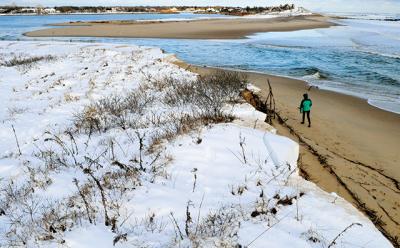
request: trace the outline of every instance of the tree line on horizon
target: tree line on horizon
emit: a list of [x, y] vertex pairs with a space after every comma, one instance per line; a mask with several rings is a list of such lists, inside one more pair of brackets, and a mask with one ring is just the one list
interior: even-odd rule
[[[217, 12], [223, 14], [230, 14], [234, 15], [247, 14], [255, 14], [265, 12], [276, 12], [295, 9], [294, 4], [284, 4], [277, 6], [268, 6], [264, 7], [260, 6], [252, 7], [249, 6], [245, 7], [217, 6], [60, 6], [52, 7], [57, 13], [95, 13], [118, 12], [126, 12], [130, 13], [139, 12], [161, 12], [165, 11], [172, 12], [191, 11], [201, 13], [208, 13]], [[40, 10], [51, 7], [45, 7], [40, 5], [33, 7], [12, 5], [10, 6], [0, 6], [0, 14], [8, 14], [27, 13], [36, 9]]]

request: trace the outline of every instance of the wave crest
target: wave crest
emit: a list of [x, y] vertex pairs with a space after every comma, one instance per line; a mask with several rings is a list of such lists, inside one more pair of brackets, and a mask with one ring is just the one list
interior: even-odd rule
[[298, 67], [300, 68], [295, 68], [293, 69], [293, 73], [298, 76], [311, 76], [316, 79], [328, 79], [329, 77], [329, 73], [322, 70], [316, 67]]

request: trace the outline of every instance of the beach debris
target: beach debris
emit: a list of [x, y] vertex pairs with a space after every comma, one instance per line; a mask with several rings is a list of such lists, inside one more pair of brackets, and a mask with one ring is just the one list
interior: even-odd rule
[[276, 114], [275, 107], [275, 101], [271, 85], [269, 79], [267, 81], [269, 89], [269, 92], [267, 97], [264, 103], [265, 104], [266, 116], [265, 122], [269, 123], [267, 124], [272, 124], [272, 119], [275, 119], [275, 112]]

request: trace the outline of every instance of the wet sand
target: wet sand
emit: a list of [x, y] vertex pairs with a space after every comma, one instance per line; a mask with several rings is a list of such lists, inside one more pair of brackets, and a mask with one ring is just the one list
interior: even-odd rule
[[310, 15], [308, 16], [302, 16], [275, 18], [266, 19], [258, 18], [213, 19], [205, 20], [177, 21], [151, 21], [146, 22], [128, 21], [110, 21], [82, 22], [53, 24], [56, 26], [66, 26], [62, 28], [51, 28], [29, 32], [23, 34], [30, 37], [97, 37], [142, 38], [173, 38], [196, 39], [233, 39], [244, 38], [249, 35], [259, 32], [288, 31], [319, 28], [327, 28], [336, 24], [329, 22], [329, 18], [318, 15]]
[[[374, 107], [362, 99], [342, 94], [310, 87], [303, 81], [288, 78], [248, 72], [247, 74], [249, 82], [262, 89], [261, 96], [265, 97], [268, 89], [266, 81], [270, 80], [276, 102], [277, 111], [282, 120], [275, 119], [273, 123], [279, 134], [290, 137], [301, 145], [299, 165], [302, 173], [305, 178], [314, 182], [328, 192], [335, 192], [346, 199], [365, 213], [390, 240], [397, 247], [400, 243], [394, 239], [400, 236], [400, 132], [400, 116]], [[312, 124], [311, 128], [301, 124], [301, 118], [298, 107], [304, 92], [307, 92], [313, 101], [313, 107], [311, 112]], [[189, 69], [200, 74], [208, 74], [216, 69], [210, 68], [190, 66]], [[181, 65], [186, 68], [185, 64]]]

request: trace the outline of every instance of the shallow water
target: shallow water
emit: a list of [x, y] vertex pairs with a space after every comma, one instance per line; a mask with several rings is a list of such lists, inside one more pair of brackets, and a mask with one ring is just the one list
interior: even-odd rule
[[[169, 53], [175, 53], [181, 59], [193, 64], [214, 66], [271, 73], [299, 78], [319, 87], [357, 96], [367, 99], [371, 105], [400, 114], [400, 21], [386, 21], [385, 15], [378, 19], [370, 20], [364, 15], [357, 19], [336, 20], [338, 24], [343, 25], [325, 29], [320, 29], [286, 32], [262, 33], [253, 35], [245, 40], [187, 40], [165, 39], [130, 39], [92, 38], [42, 38], [37, 40], [58, 40], [116, 42], [160, 47]], [[47, 16], [0, 16], [0, 39], [31, 39], [21, 36], [23, 32], [41, 28], [47, 24], [71, 21], [104, 20], [138, 20], [161, 19], [184, 19], [218, 17], [218, 16], [183, 14], [168, 15], [152, 14], [118, 14], [114, 15], [69, 15]], [[355, 14], [351, 18], [358, 18]]]

